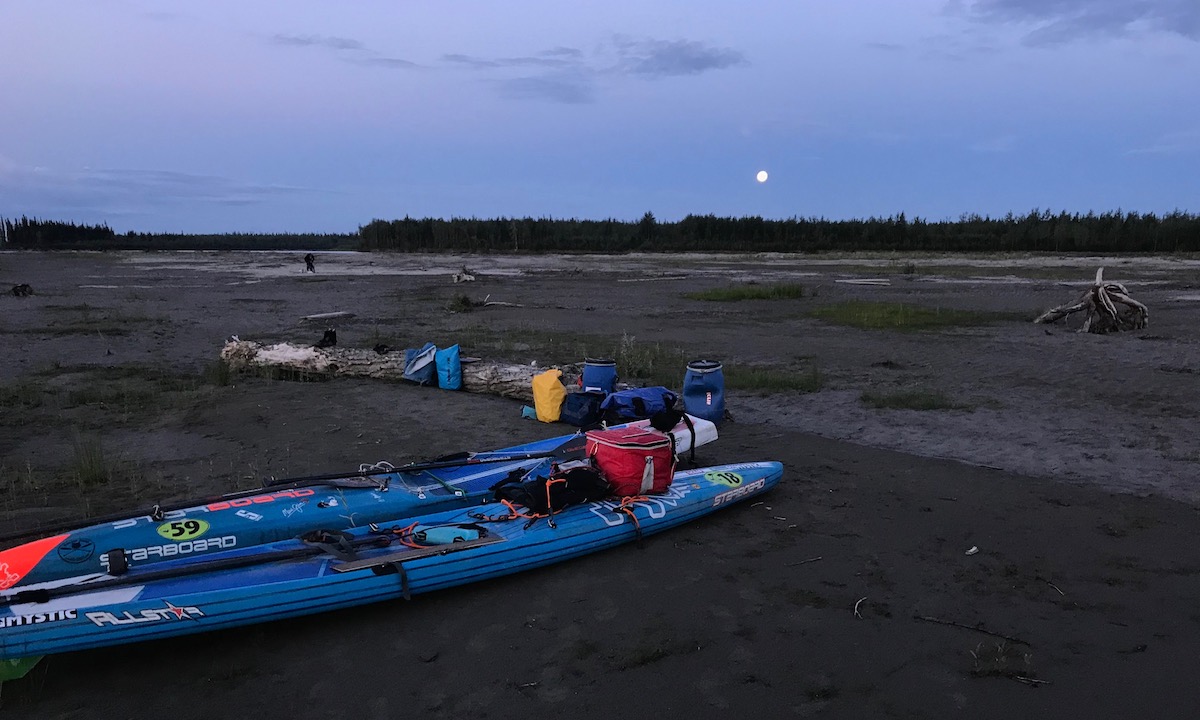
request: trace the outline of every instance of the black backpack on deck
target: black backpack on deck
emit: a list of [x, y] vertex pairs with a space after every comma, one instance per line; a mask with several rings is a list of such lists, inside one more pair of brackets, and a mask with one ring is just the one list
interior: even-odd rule
[[491, 488], [497, 500], [505, 500], [524, 507], [538, 514], [547, 515], [573, 505], [601, 499], [611, 494], [611, 487], [588, 461], [577, 461], [555, 469], [548, 479], [540, 477], [520, 483], [524, 471], [517, 470]]

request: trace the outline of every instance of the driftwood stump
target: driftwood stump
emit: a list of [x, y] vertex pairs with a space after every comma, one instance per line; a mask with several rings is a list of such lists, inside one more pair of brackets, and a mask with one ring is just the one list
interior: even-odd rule
[[[268, 368], [291, 371], [298, 376], [319, 379], [340, 376], [403, 380], [405, 362], [404, 352], [379, 353], [373, 350], [337, 347], [319, 348], [283, 343], [265, 345], [250, 341], [230, 340], [221, 351], [221, 358], [227, 362], [231, 370], [240, 371], [256, 368]], [[482, 360], [462, 363], [463, 391], [496, 395], [529, 403], [533, 401], [531, 383], [533, 376], [549, 368]], [[564, 373], [564, 381], [569, 383], [573, 379]]]
[[1124, 330], [1140, 329], [1146, 327], [1148, 320], [1148, 308], [1132, 298], [1123, 284], [1103, 281], [1103, 268], [1098, 268], [1093, 286], [1075, 301], [1049, 310], [1035, 319], [1034, 323], [1051, 323], [1077, 312], [1086, 312], [1085, 318], [1080, 331], [1102, 334]]

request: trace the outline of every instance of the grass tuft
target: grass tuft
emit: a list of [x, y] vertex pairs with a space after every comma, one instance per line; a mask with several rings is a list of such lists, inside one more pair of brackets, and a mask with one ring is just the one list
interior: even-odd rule
[[23, 381], [12, 385], [0, 386], [0, 411], [3, 411], [5, 416], [10, 416], [16, 421], [24, 422], [16, 414], [25, 411], [36, 409], [43, 404], [43, 392], [41, 386], [31, 382]]
[[113, 478], [113, 469], [106, 456], [103, 446], [99, 440], [93, 439], [77, 439], [74, 444], [74, 452], [71, 466], [71, 471], [78, 484], [83, 487], [108, 484]]
[[210, 363], [204, 368], [203, 375], [205, 381], [210, 384], [221, 387], [228, 386], [231, 382], [233, 374], [228, 362], [223, 359], [219, 359]]
[[1010, 319], [1010, 315], [1002, 313], [990, 313], [941, 308], [930, 308], [912, 304], [865, 301], [848, 301], [815, 309], [808, 313], [812, 317], [836, 324], [863, 329], [883, 329], [913, 331], [951, 327], [977, 326]]
[[684, 294], [684, 298], [704, 301], [727, 302], [733, 302], [745, 300], [775, 300], [798, 299], [806, 296], [805, 286], [799, 284], [791, 283], [759, 284], [751, 282], [746, 284], [722, 288], [717, 288]]
[[658, 385], [673, 387], [681, 383], [688, 360], [682, 349], [655, 343], [637, 342], [634, 336], [623, 334], [615, 351], [611, 356], [616, 362], [618, 371], [624, 378], [643, 380]]
[[725, 377], [727, 388], [745, 391], [755, 391], [763, 393], [782, 392], [796, 392], [809, 393], [819, 391], [824, 385], [824, 379], [818, 368], [814, 367], [804, 371], [783, 369], [775, 367], [730, 365], [723, 367], [722, 372]]
[[475, 306], [471, 299], [466, 294], [456, 294], [449, 299], [446, 304], [446, 310], [451, 313], [456, 313], [469, 312], [473, 310]]

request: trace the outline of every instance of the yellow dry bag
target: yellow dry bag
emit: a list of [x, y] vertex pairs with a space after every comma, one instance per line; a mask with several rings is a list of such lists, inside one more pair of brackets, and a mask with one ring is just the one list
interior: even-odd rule
[[566, 390], [561, 381], [562, 372], [557, 369], [551, 369], [536, 375], [532, 379], [532, 388], [537, 419], [543, 422], [555, 422], [559, 421], [563, 402], [566, 395]]

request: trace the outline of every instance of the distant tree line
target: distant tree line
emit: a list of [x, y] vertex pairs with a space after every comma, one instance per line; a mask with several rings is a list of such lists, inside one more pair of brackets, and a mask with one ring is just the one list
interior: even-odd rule
[[359, 241], [358, 234], [262, 234], [240, 233], [210, 234], [128, 233], [117, 234], [106, 225], [84, 225], [22, 217], [18, 220], [0, 219], [0, 243], [0, 247], [7, 249], [170, 250], [310, 250], [357, 249]]
[[769, 220], [754, 216], [738, 218], [691, 214], [678, 222], [659, 222], [648, 212], [639, 221], [513, 218], [483, 219], [425, 219], [376, 220], [359, 228], [361, 249], [407, 252], [467, 251], [472, 252], [662, 252], [685, 251], [728, 252], [915, 251], [979, 252], [996, 251], [1119, 253], [1167, 253], [1200, 251], [1200, 216], [1177, 211], [1164, 215], [1114, 212], [1080, 215], [1036, 210], [1022, 216], [1010, 214], [1000, 219], [967, 214], [955, 221], [928, 221], [900, 214], [892, 217], [849, 220], [810, 218]]
[[782, 252], [869, 251], [1116, 253], [1171, 253], [1200, 251], [1200, 216], [1178, 211], [1160, 216], [1119, 211], [1081, 215], [1035, 210], [1025, 215], [1008, 214], [1000, 219], [967, 214], [956, 220], [929, 221], [900, 214], [892, 217], [845, 220], [806, 218], [769, 220], [758, 217], [719, 217], [712, 215], [690, 215], [677, 222], [659, 222], [649, 211], [638, 221], [531, 218], [476, 218], [373, 220], [352, 234], [211, 234], [115, 233], [105, 224], [94, 226], [26, 218], [15, 220], [0, 219], [0, 237], [9, 249], [115, 249], [160, 250], [195, 249], [224, 250], [247, 249], [360, 249], [369, 251], [515, 253], [570, 252], [618, 253], [631, 251]]

